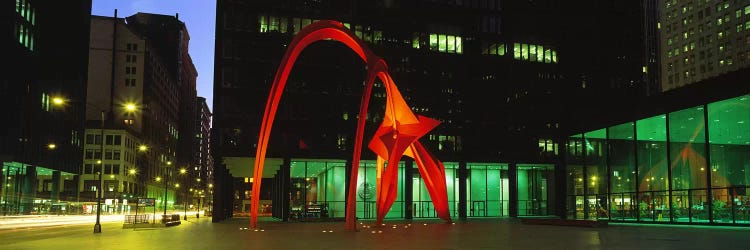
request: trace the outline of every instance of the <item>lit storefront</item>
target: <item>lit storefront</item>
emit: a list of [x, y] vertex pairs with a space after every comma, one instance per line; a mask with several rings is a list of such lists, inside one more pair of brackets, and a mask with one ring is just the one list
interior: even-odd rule
[[570, 136], [567, 145], [566, 165], [567, 217], [571, 219], [593, 219], [617, 221], [674, 223], [698, 223], [750, 225], [750, 199], [748, 195], [750, 178], [750, 101], [750, 94], [644, 118]]
[[[461, 174], [461, 164], [454, 162], [445, 162], [445, 168], [448, 200], [451, 217], [462, 218], [460, 206], [464, 206], [465, 217], [511, 217], [511, 210], [516, 210], [518, 216], [541, 216], [554, 214], [553, 196], [554, 186], [554, 166], [547, 164], [468, 163], [465, 164], [465, 174]], [[283, 197], [276, 198], [272, 203], [282, 207], [288, 207], [288, 211], [278, 212], [273, 216], [283, 218], [287, 212], [290, 220], [329, 219], [341, 219], [345, 218], [346, 197], [347, 161], [338, 159], [291, 159], [289, 169], [289, 205], [285, 206]], [[415, 163], [401, 161], [398, 166], [398, 183], [397, 198], [385, 218], [390, 219], [419, 218], [437, 218], [431, 199]], [[376, 161], [360, 161], [357, 181], [356, 206], [357, 217], [361, 219], [376, 219]], [[282, 190], [284, 173], [282, 165], [273, 178], [274, 192]], [[407, 165], [411, 167], [411, 171], [407, 171]]]

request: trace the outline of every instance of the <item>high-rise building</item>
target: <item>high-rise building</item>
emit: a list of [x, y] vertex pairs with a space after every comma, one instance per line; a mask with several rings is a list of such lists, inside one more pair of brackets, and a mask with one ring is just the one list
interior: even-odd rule
[[[89, 86], [87, 119], [91, 125], [87, 129], [87, 140], [91, 135], [93, 143], [86, 143], [86, 152], [92, 151], [92, 157], [84, 156], [87, 166], [103, 161], [106, 181], [104, 186], [105, 198], [120, 198], [138, 196], [157, 198], [157, 203], [175, 200], [176, 184], [191, 180], [177, 170], [188, 169], [189, 164], [180, 164], [178, 150], [183, 141], [193, 142], [189, 136], [187, 140], [180, 140], [181, 122], [186, 119], [183, 108], [192, 106], [181, 102], [188, 101], [195, 105], [194, 101], [182, 98], [181, 82], [191, 86], [195, 92], [195, 70], [190, 60], [186, 61], [187, 68], [192, 70], [193, 79], [177, 74], [182, 70], [175, 67], [179, 54], [160, 46], [173, 41], [168, 37], [154, 35], [162, 26], [160, 22], [150, 22], [149, 20], [171, 20], [176, 23], [182, 23], [170, 16], [141, 13], [125, 18], [118, 18], [115, 11], [115, 17], [92, 16], [91, 21], [91, 46], [89, 66]], [[106, 130], [102, 133], [99, 129], [103, 124]], [[195, 116], [191, 115], [189, 119], [194, 122]], [[190, 186], [182, 184], [183, 190]], [[84, 186], [85, 190], [96, 189]], [[94, 174], [98, 171], [88, 171]]]
[[193, 138], [196, 131], [195, 117], [197, 112], [196, 100], [197, 94], [196, 85], [197, 71], [188, 52], [190, 37], [186, 25], [179, 18], [178, 13], [174, 16], [145, 13], [138, 13], [126, 18], [127, 23], [139, 33], [151, 41], [154, 51], [162, 58], [166, 73], [170, 75], [174, 80], [176, 95], [178, 125], [174, 128], [178, 138], [185, 138], [185, 140], [177, 140], [176, 165], [183, 168], [191, 169], [194, 162], [195, 142], [186, 138]]
[[3, 49], [3, 56], [7, 62], [0, 70], [0, 113], [4, 122], [0, 126], [0, 161], [2, 169], [0, 175], [2, 214], [40, 214], [76, 210], [70, 201], [76, 202], [76, 184], [80, 172], [84, 130], [84, 104], [76, 101], [84, 101], [86, 97], [90, 0], [54, 1], [17, 0], [0, 2], [0, 45]]
[[196, 118], [196, 123], [197, 133], [195, 134], [196, 144], [196, 157], [195, 170], [197, 170], [195, 177], [201, 179], [200, 184], [196, 185], [200, 188], [205, 188], [209, 183], [213, 183], [213, 178], [212, 174], [213, 166], [213, 159], [211, 155], [210, 142], [211, 117], [212, 115], [204, 97], [197, 97], [198, 111]]
[[[557, 139], [564, 120], [562, 92], [566, 78], [560, 65], [575, 55], [565, 53], [559, 45], [562, 24], [555, 13], [562, 7], [555, 1], [371, 1], [325, 0], [316, 1], [217, 1], [216, 46], [214, 85], [214, 129], [212, 148], [214, 156], [217, 189], [214, 217], [231, 216], [233, 200], [247, 198], [239, 188], [232, 190], [230, 177], [246, 176], [255, 149], [264, 108], [276, 69], [293, 36], [302, 28], [315, 21], [327, 19], [340, 21], [388, 63], [390, 72], [404, 97], [415, 113], [438, 119], [443, 123], [420, 141], [442, 160], [454, 162], [487, 161], [554, 163], [557, 159]], [[350, 159], [353, 148], [354, 134], [365, 71], [364, 63], [343, 45], [328, 40], [310, 44], [300, 56], [292, 71], [281, 101], [269, 144], [267, 156], [282, 158]], [[372, 131], [382, 121], [385, 90], [376, 83], [367, 119], [367, 131]], [[272, 200], [274, 195], [263, 191], [261, 199]], [[363, 158], [374, 158], [373, 154], [365, 149]], [[247, 211], [245, 206], [238, 206], [237, 212]], [[263, 185], [274, 185], [266, 180]]]
[[659, 2], [660, 22], [660, 34], [662, 69], [662, 87], [664, 91], [673, 89], [740, 69], [748, 67], [749, 63], [750, 35], [747, 31], [750, 27], [750, 1], [709, 1], [699, 0], [687, 1], [663, 0]]

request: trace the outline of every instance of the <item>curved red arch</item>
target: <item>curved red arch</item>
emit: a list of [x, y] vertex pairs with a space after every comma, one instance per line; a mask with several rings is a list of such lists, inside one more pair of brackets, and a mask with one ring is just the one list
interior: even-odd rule
[[[262, 176], [268, 140], [279, 102], [288, 78], [288, 75], [302, 50], [312, 43], [322, 40], [335, 40], [344, 44], [355, 52], [366, 64], [368, 68], [364, 90], [362, 94], [354, 147], [346, 207], [346, 230], [356, 230], [355, 216], [356, 212], [356, 182], [361, 154], [366, 117], [373, 85], [376, 79], [380, 79], [390, 88], [396, 88], [388, 72], [387, 64], [370, 50], [363, 41], [358, 38], [341, 23], [336, 21], [325, 20], [316, 22], [303, 28], [290, 44], [283, 58], [275, 76], [266, 105], [259, 135], [254, 166], [254, 179], [252, 188], [250, 226], [257, 229], [257, 218], [258, 206]], [[426, 171], [436, 177], [445, 178], [442, 163], [432, 158], [417, 140], [410, 148], [410, 152], [404, 152], [416, 159], [421, 172]], [[436, 192], [436, 197], [432, 199], [440, 216], [450, 222], [447, 205], [445, 185], [444, 181], [436, 181], [437, 185], [427, 186], [431, 193]], [[379, 212], [378, 221], [382, 220], [384, 212]], [[385, 213], [391, 207], [385, 201], [386, 206]], [[395, 193], [388, 197], [388, 200], [395, 198]], [[393, 160], [398, 161], [399, 156]], [[390, 91], [387, 96], [391, 96]], [[410, 111], [407, 106], [406, 111]]]
[[[258, 205], [263, 169], [269, 136], [276, 113], [278, 105], [290, 71], [299, 54], [310, 44], [317, 41], [331, 39], [341, 42], [353, 50], [368, 66], [368, 79], [363, 93], [356, 137], [354, 155], [352, 165], [358, 167], [363, 136], [365, 119], [370, 95], [375, 78], [370, 76], [374, 69], [388, 70], [384, 62], [373, 54], [366, 44], [347, 29], [340, 22], [324, 20], [316, 22], [305, 27], [295, 37], [289, 45], [275, 76], [265, 108], [258, 141], [254, 166], [254, 179], [252, 188], [250, 225], [253, 229], [257, 227], [257, 219]], [[347, 229], [352, 230], [356, 228], [354, 217], [355, 208], [354, 203], [355, 193], [350, 190], [356, 190], [356, 181], [351, 181], [349, 194], [347, 206], [346, 221]], [[356, 180], [358, 168], [352, 167], [351, 177]]]

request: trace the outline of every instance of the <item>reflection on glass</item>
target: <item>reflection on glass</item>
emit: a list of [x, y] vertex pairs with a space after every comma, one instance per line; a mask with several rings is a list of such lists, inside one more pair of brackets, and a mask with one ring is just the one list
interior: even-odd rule
[[547, 215], [552, 213], [548, 210], [552, 207], [548, 203], [548, 199], [551, 195], [552, 190], [548, 187], [548, 180], [553, 179], [554, 173], [554, 165], [535, 164], [533, 165], [519, 164], [517, 166], [517, 171], [518, 209], [518, 216], [541, 215]]

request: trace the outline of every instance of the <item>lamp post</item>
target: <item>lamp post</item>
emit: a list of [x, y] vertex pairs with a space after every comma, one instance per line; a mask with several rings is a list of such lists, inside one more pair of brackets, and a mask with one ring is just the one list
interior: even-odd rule
[[[168, 185], [168, 181], [169, 175], [168, 171], [165, 171], [164, 186], [164, 200], [163, 205], [164, 203], [164, 210], [163, 219], [166, 219], [167, 212], [166, 214], [167, 208], [167, 195], [168, 189], [167, 191]], [[168, 161], [167, 164], [167, 170], [169, 170], [169, 166], [171, 165], [171, 161]]]
[[[185, 199], [184, 204], [184, 215], [183, 219], [187, 221], [187, 205], [188, 189], [189, 185], [187, 183], [189, 182], [185, 180], [185, 178], [187, 171], [185, 168], [181, 168], [183, 169], [180, 169], [180, 175], [182, 175], [183, 179], [185, 182], [186, 187], [185, 188], [185, 197], [182, 198]], [[176, 188], [176, 194], [177, 192], [178, 188], [177, 190]]]
[[[97, 201], [96, 211], [97, 209], [96, 221], [94, 227], [94, 233], [101, 233], [101, 225], [100, 221], [101, 213], [101, 200], [103, 196], [104, 189], [103, 188], [103, 179], [102, 177], [104, 169], [104, 149], [105, 137], [104, 133], [105, 125], [105, 113], [107, 110], [99, 107], [93, 103], [85, 102], [85, 106], [90, 106], [96, 109], [100, 109], [100, 134], [101, 138], [100, 145], [100, 159], [98, 160], [99, 170], [97, 174], [99, 183], [97, 189], [96, 197]], [[69, 102], [74, 102], [66, 99], [58, 96], [59, 97], [53, 97], [52, 100], [53, 105], [58, 106], [65, 106], [65, 104]], [[123, 107], [128, 112], [135, 112], [137, 108], [136, 104], [130, 103], [125, 103]], [[78, 190], [77, 199], [80, 199], [80, 190]]]
[[104, 133], [105, 111], [101, 109], [100, 124], [100, 134], [101, 138], [100, 149], [101, 153], [100, 154], [98, 178], [99, 186], [97, 190], [97, 211], [96, 222], [94, 226], [94, 233], [101, 233], [101, 226], [100, 222], [101, 210], [101, 199], [103, 195], [103, 183], [102, 176], [104, 165], [104, 146], [105, 138]]

